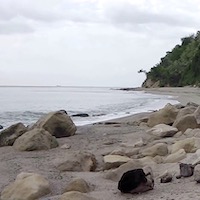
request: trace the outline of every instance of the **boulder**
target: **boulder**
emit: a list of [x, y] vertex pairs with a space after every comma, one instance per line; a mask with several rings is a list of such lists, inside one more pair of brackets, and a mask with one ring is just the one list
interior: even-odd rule
[[96, 199], [90, 196], [80, 192], [76, 191], [69, 191], [71, 192], [67, 192], [63, 194], [59, 200], [96, 200]]
[[151, 168], [148, 173], [145, 173], [142, 168], [138, 168], [140, 169], [136, 169], [125, 172], [122, 176], [118, 183], [118, 189], [123, 193], [140, 193], [145, 192], [154, 188], [154, 181], [153, 176]]
[[107, 170], [112, 168], [116, 168], [123, 164], [128, 162], [132, 160], [131, 158], [125, 156], [115, 155], [107, 155], [103, 157], [104, 163], [105, 163], [104, 168], [105, 169]]
[[42, 128], [49, 132], [49, 133], [57, 138], [66, 137], [74, 135], [76, 131], [77, 130], [75, 125], [71, 119], [68, 115], [66, 111], [60, 110], [62, 111], [51, 112], [44, 116], [35, 123], [37, 124], [34, 124], [32, 128], [33, 128], [37, 127]]
[[176, 163], [184, 159], [185, 157], [186, 159], [186, 153], [184, 149], [181, 149], [176, 152], [167, 156], [167, 157], [163, 159], [163, 163]]
[[47, 194], [50, 193], [50, 187], [48, 182], [45, 178], [38, 174], [30, 173], [25, 173], [21, 172], [17, 177], [16, 180], [5, 188], [3, 190], [1, 193], [1, 200], [34, 200], [38, 199]]
[[90, 192], [90, 188], [88, 184], [85, 180], [81, 178], [77, 178], [77, 179], [72, 180], [67, 186], [64, 191], [65, 192], [73, 191], [77, 191], [82, 193], [86, 193]]
[[0, 147], [5, 146], [12, 146], [16, 139], [26, 132], [27, 130], [27, 129], [22, 123], [18, 123], [16, 124], [15, 124], [0, 132]]
[[197, 122], [197, 124], [199, 124], [200, 126], [200, 106], [198, 106], [198, 107], [194, 113], [195, 118]]
[[61, 171], [74, 171], [78, 172], [85, 171], [95, 171], [97, 164], [97, 163], [96, 159], [94, 155], [88, 152], [74, 152], [76, 153], [67, 154], [65, 157], [55, 161], [56, 163], [56, 168]]
[[199, 139], [200, 135], [200, 128], [194, 129], [188, 128], [190, 129], [187, 129], [184, 133], [185, 136], [188, 137], [198, 137]]
[[167, 183], [171, 182], [173, 178], [172, 174], [167, 171], [165, 171], [160, 177], [160, 182], [163, 183]]
[[189, 114], [194, 114], [194, 113], [197, 108], [193, 106], [188, 106], [186, 107], [181, 109], [178, 113], [177, 118], [176, 116], [177, 119]]
[[184, 132], [189, 128], [196, 129], [194, 128], [199, 128], [200, 126], [197, 122], [196, 118], [195, 118], [194, 114], [189, 114], [184, 116], [183, 116], [179, 118], [177, 118], [173, 125], [173, 127], [175, 127], [179, 130], [183, 132]]
[[21, 136], [15, 140], [14, 145], [13, 145], [15, 149], [22, 151], [27, 151], [42, 150], [46, 150], [57, 147], [58, 146], [58, 142], [57, 142], [55, 137], [50, 134], [45, 130], [43, 129], [36, 128], [34, 129], [29, 131], [25, 133]]
[[200, 165], [199, 163], [196, 167], [195, 165], [194, 172], [194, 180], [198, 183], [200, 183]]
[[164, 124], [159, 124], [155, 126], [147, 131], [147, 133], [148, 133], [159, 138], [169, 137], [173, 137], [178, 131], [178, 129], [174, 127]]
[[147, 121], [148, 126], [152, 127], [158, 124], [165, 124], [169, 125], [173, 124], [175, 120], [179, 110], [174, 106], [170, 104], [167, 104], [165, 107], [156, 112], [152, 113], [149, 117], [148, 122]]
[[168, 153], [168, 149], [167, 144], [163, 143], [159, 143], [157, 144], [156, 144], [150, 147], [146, 148], [143, 150], [142, 150], [141, 154], [144, 156], [148, 156], [155, 157], [157, 155], [162, 156], [166, 156]]
[[0, 125], [0, 129], [3, 129], [3, 127], [4, 126]]
[[176, 142], [176, 143], [171, 146], [171, 153], [174, 153], [181, 149], [184, 149], [186, 153], [192, 153], [196, 152], [196, 150], [200, 148], [200, 138], [190, 137], [192, 138], [187, 138]]

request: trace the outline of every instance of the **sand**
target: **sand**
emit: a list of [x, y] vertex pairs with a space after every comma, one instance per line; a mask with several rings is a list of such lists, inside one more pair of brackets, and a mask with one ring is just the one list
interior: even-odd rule
[[[102, 170], [102, 156], [112, 151], [121, 147], [123, 143], [132, 145], [141, 139], [141, 137], [147, 137], [146, 130], [150, 128], [146, 126], [137, 126], [134, 122], [143, 117], [148, 115], [150, 113], [142, 113], [123, 118], [112, 120], [111, 121], [119, 124], [110, 124], [106, 125], [103, 123], [78, 127], [76, 135], [70, 137], [57, 139], [60, 147], [46, 151], [22, 152], [15, 151], [12, 147], [0, 147], [0, 191], [2, 191], [5, 186], [14, 181], [17, 175], [21, 172], [32, 172], [42, 174], [50, 183], [52, 193], [40, 199], [43, 200], [55, 200], [59, 199], [66, 185], [74, 178], [80, 177], [85, 179], [94, 189], [94, 190], [88, 194], [100, 200], [124, 200], [128, 199], [141, 200], [186, 200], [191, 199], [196, 200], [200, 199], [200, 184], [196, 184], [193, 179], [193, 177], [181, 179], [174, 179], [172, 183], [160, 184], [158, 176], [167, 169], [170, 169], [173, 173], [178, 173], [179, 169], [178, 163], [170, 164], [160, 164], [153, 167], [152, 165], [155, 178], [155, 189], [142, 194], [121, 194], [117, 187], [117, 182], [104, 179], [104, 173]], [[96, 172], [59, 172], [55, 167], [55, 159], [64, 157], [65, 154], [79, 150], [93, 153], [96, 157], [98, 161], [98, 167]], [[196, 88], [162, 88], [160, 89], [146, 89], [144, 91], [159, 94], [168, 94], [174, 96], [184, 104], [190, 101], [200, 104], [200, 90]], [[69, 149], [63, 149], [59, 148], [64, 144], [68, 144], [72, 147]]]

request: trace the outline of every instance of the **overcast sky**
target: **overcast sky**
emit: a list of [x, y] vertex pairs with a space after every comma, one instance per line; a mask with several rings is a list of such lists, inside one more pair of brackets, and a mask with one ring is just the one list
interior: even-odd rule
[[200, 21], [200, 0], [86, 0], [0, 0], [0, 85], [54, 85], [77, 86], [102, 86], [133, 87], [140, 86], [145, 78], [145, 74], [138, 74], [137, 71], [142, 68], [148, 71], [152, 67], [159, 62], [162, 57], [178, 43], [180, 43], [180, 38], [194, 33], [199, 29]]

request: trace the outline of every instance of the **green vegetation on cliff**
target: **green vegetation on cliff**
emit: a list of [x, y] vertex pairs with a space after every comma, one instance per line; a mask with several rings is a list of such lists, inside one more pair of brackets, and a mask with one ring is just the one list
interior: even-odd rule
[[[143, 83], [143, 87], [152, 87], [154, 86], [163, 87], [167, 86], [174, 87], [192, 85], [196, 85], [200, 86], [200, 32], [197, 32], [197, 34], [182, 38], [181, 41], [181, 45], [176, 45], [172, 50], [172, 51], [167, 52], [165, 57], [161, 58], [161, 59], [160, 63], [151, 68], [151, 69], [147, 74], [146, 72], [147, 77], [146, 81]], [[140, 70], [139, 72], [145, 72], [141, 70]]]

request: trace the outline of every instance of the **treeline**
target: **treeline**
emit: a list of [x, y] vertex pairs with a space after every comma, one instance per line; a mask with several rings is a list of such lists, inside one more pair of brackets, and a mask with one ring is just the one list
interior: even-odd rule
[[185, 37], [181, 39], [181, 45], [176, 45], [172, 50], [172, 51], [167, 52], [165, 57], [161, 58], [161, 59], [160, 63], [151, 68], [151, 69], [147, 74], [146, 72], [147, 78], [146, 80], [143, 84], [144, 87], [150, 87], [154, 85], [161, 87], [169, 86], [170, 87], [177, 87], [190, 85], [195, 86], [193, 85], [200, 86], [200, 31], [194, 35], [188, 36], [190, 37]]

